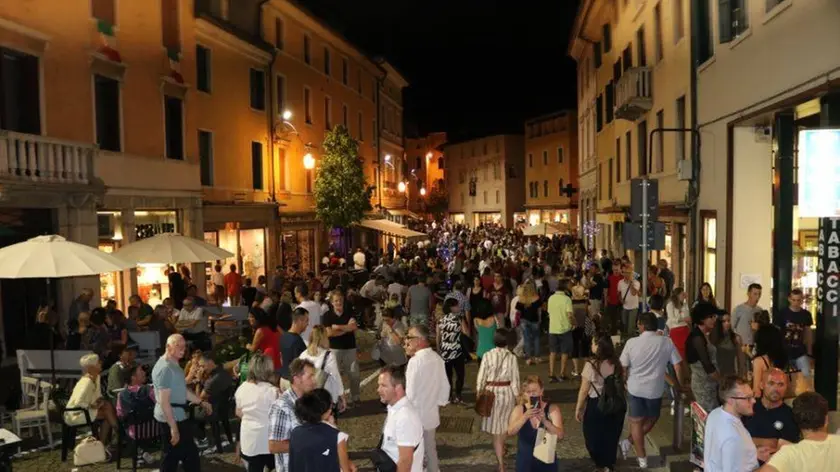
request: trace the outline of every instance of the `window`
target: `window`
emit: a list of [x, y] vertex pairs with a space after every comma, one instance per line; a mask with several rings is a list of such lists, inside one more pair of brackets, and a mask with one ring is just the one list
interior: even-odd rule
[[437, 166], [439, 170], [441, 170], [445, 169], [445, 163], [444, 158], [442, 155], [437, 161]]
[[613, 81], [616, 83], [621, 78], [622, 74], [622, 59], [620, 56], [614, 64], [613, 75]]
[[698, 29], [696, 39], [698, 43], [698, 53], [697, 57], [698, 63], [694, 66], [698, 66], [709, 60], [714, 54], [714, 47], [712, 22], [711, 1], [700, 1], [697, 3], [698, 19]]
[[459, 172], [459, 183], [461, 184], [465, 183], [466, 179], [466, 176], [463, 170]]
[[663, 59], [663, 50], [662, 25], [661, 2], [654, 7], [654, 43], [655, 51], [654, 62], [657, 63]]
[[529, 167], [533, 167], [533, 154], [531, 153], [529, 153], [528, 156]]
[[[685, 94], [683, 96], [677, 99], [677, 106], [676, 112], [677, 116], [676, 123], [676, 127], [681, 129], [685, 127]], [[685, 132], [678, 132], [675, 140], [677, 144], [676, 154], [677, 162], [685, 159]]]
[[420, 156], [416, 156], [415, 159], [415, 166], [414, 168], [419, 170], [420, 169], [422, 168], [422, 160]]
[[342, 122], [343, 126], [347, 129], [349, 129], [349, 114], [348, 107], [345, 103], [342, 106], [342, 116], [343, 120]]
[[183, 132], [183, 103], [181, 99], [166, 95], [164, 99], [165, 127], [165, 150], [167, 158], [182, 160], [184, 159]]
[[286, 88], [285, 77], [277, 74], [276, 79], [276, 109], [277, 113], [282, 114], [286, 109]]
[[483, 192], [483, 200], [484, 204], [487, 204], [488, 202], [488, 194], [486, 190], [484, 191]]
[[674, 22], [674, 44], [678, 43], [683, 38], [685, 34], [684, 23], [684, 0], [673, 0], [673, 4], [674, 10], [673, 14]]
[[181, 48], [178, 7], [178, 0], [162, 0], [161, 20], [162, 24], [162, 41], [164, 46], [169, 54], [180, 53]]
[[500, 190], [496, 190], [495, 193], [495, 200], [496, 204], [499, 204], [500, 202]]
[[543, 152], [543, 165], [548, 165], [548, 152], [549, 151], [545, 150]]
[[275, 46], [278, 50], [284, 50], [284, 33], [285, 33], [283, 21], [279, 17], [275, 19], [275, 36], [274, 40]]
[[[654, 152], [656, 157], [655, 163], [654, 172], [664, 172], [664, 132], [661, 131], [656, 133], [655, 148]], [[656, 115], [656, 127], [660, 130], [664, 128], [664, 110], [660, 110]]]
[[559, 196], [563, 195], [564, 189], [563, 190], [564, 184], [563, 179], [561, 178], [558, 183], [558, 196]]
[[99, 75], [94, 75], [95, 103], [95, 120], [96, 142], [102, 150], [121, 152], [121, 128], [120, 105], [120, 85], [117, 80]]
[[377, 122], [374, 118], [372, 121], [372, 139], [375, 147], [377, 146], [378, 136]]
[[557, 152], [558, 160], [558, 164], [563, 164], [564, 157], [563, 153], [563, 149], [562, 147], [558, 147]]
[[633, 66], [632, 44], [629, 44], [624, 50], [622, 54], [623, 71], [627, 71], [629, 69]]
[[331, 53], [329, 49], [325, 47], [324, 50], [324, 72], [327, 76], [331, 76]]
[[610, 81], [606, 84], [605, 91], [605, 115], [606, 117], [605, 122], [608, 124], [612, 122], [614, 117], [614, 81]]
[[548, 180], [545, 180], [544, 183], [543, 188], [544, 186], [544, 197], [548, 197], [548, 191], [549, 193], [548, 186]]
[[625, 179], [628, 180], [632, 178], [631, 170], [632, 158], [632, 131], [627, 131], [625, 137], [625, 175]]
[[701, 215], [703, 226], [702, 255], [703, 253], [702, 266], [703, 281], [708, 282], [714, 290], [716, 283], [716, 241], [717, 237], [716, 218], [716, 212], [712, 210], [702, 210]]
[[303, 54], [305, 63], [311, 65], [311, 40], [309, 36], [304, 35], [303, 42]]
[[213, 136], [211, 132], [203, 130], [198, 130], [198, 148], [200, 164], [200, 173], [201, 185], [206, 186], [213, 186]]
[[0, 48], [0, 97], [4, 97], [0, 106], [0, 128], [11, 131], [34, 134], [40, 134], [41, 130], [40, 111], [39, 61], [37, 57], [7, 49]]
[[348, 86], [349, 82], [349, 64], [347, 59], [346, 58], [342, 58], [342, 81], [343, 85]]
[[261, 111], [265, 111], [265, 78], [264, 71], [252, 68], [250, 71], [250, 107], [255, 110]]
[[608, 181], [607, 190], [607, 198], [612, 200], [613, 192], [613, 181], [612, 177], [613, 171], [613, 159], [611, 158], [608, 162], [608, 174], [607, 183]]
[[594, 63], [596, 70], [601, 67], [602, 63], [602, 46], [600, 42], [596, 42], [593, 47], [594, 51]]
[[769, 13], [771, 11], [777, 6], [789, 0], [766, 0], [766, 9], [765, 11]]
[[608, 54], [611, 50], [612, 43], [611, 32], [611, 27], [609, 23], [603, 25], [602, 30], [602, 36], [603, 52]]
[[263, 190], [263, 146], [261, 142], [251, 142], [252, 177], [253, 190]]
[[748, 29], [748, 21], [746, 11], [745, 0], [719, 0], [718, 6], [720, 43], [727, 43], [733, 40], [736, 39]]
[[622, 156], [621, 140], [620, 135], [616, 140], [616, 165], [615, 172], [616, 180], [615, 178], [616, 183], [621, 183], [621, 154]]
[[312, 124], [312, 108], [311, 95], [311, 91], [308, 87], [304, 87], [304, 109], [305, 123]]
[[363, 114], [360, 110], [358, 113], [358, 139], [361, 143], [362, 142], [364, 141], [363, 130]]
[[645, 30], [643, 25], [637, 32], [636, 38], [637, 46], [637, 53], [638, 63], [639, 67], [643, 67], [647, 66], [646, 57], [646, 49]]
[[596, 98], [596, 131], [599, 132], [603, 129], [603, 93]]
[[648, 174], [649, 168], [649, 160], [647, 144], [648, 134], [646, 121], [642, 120], [638, 125], [637, 131], [638, 147], [638, 163], [639, 175], [644, 175]]
[[598, 189], [598, 199], [603, 199], [604, 197], [604, 186], [600, 185], [600, 181], [602, 181], [603, 177], [602, 178], [603, 170], [603, 166], [600, 162], [598, 165], [598, 173], [597, 175], [598, 185], [596, 185]]
[[196, 45], [196, 58], [197, 80], [197, 89], [202, 92], [211, 93], [211, 58], [209, 49], [200, 45]]
[[91, 4], [93, 17], [109, 26], [114, 26], [116, 23], [116, 13], [115, 0], [92, 0]]
[[331, 98], [327, 96], [324, 100], [324, 117], [325, 115], [324, 121], [326, 130], [332, 130], [331, 103]]

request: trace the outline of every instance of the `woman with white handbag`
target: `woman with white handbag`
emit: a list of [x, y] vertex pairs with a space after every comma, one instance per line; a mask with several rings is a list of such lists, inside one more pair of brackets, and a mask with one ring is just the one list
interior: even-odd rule
[[520, 401], [511, 414], [507, 431], [509, 436], [518, 435], [518, 441], [516, 461], [516, 472], [556, 472], [558, 467], [556, 460], [556, 442], [563, 439], [564, 433], [561, 411], [558, 405], [547, 403], [543, 398], [544, 386], [539, 376], [533, 375], [527, 377], [523, 383], [521, 389]]
[[64, 414], [64, 421], [69, 425], [84, 425], [88, 418], [90, 421], [103, 420], [99, 432], [99, 438], [103, 445], [109, 446], [112, 432], [117, 426], [117, 421], [115, 409], [110, 402], [102, 397], [100, 385], [100, 375], [103, 368], [98, 354], [91, 353], [84, 356], [79, 360], [83, 373], [82, 377], [78, 380], [66, 405], [66, 409], [80, 409], [75, 411], [69, 411]]

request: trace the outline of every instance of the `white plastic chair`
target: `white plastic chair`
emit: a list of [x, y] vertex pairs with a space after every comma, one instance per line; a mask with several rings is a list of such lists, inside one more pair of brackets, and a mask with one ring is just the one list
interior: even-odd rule
[[[28, 429], [37, 428], [41, 439], [44, 440], [44, 429], [46, 429], [49, 447], [53, 447], [53, 443], [49, 418], [50, 395], [53, 387], [50, 383], [35, 380], [37, 384], [35, 388], [37, 392], [34, 399], [34, 406], [27, 408], [23, 408], [13, 412], [12, 422], [15, 433], [19, 436], [21, 435], [21, 429]], [[28, 379], [26, 385], [32, 384]]]
[[[21, 402], [18, 409], [30, 409], [38, 403], [40, 382], [38, 379], [26, 376], [21, 376]], [[7, 411], [4, 409], [0, 414], [0, 423], [5, 427], [7, 421], [12, 424], [11, 428], [13, 428], [14, 411]]]

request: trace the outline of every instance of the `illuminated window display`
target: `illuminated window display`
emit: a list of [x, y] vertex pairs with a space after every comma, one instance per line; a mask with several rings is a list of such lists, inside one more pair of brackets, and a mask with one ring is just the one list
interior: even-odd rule
[[[204, 241], [234, 253], [233, 257], [220, 261], [223, 266], [223, 273], [228, 273], [230, 264], [235, 264], [239, 273], [245, 277], [251, 278], [256, 286], [258, 276], [266, 275], [266, 228], [257, 229], [224, 229], [216, 231], [204, 232]], [[208, 279], [212, 268], [208, 263]]]

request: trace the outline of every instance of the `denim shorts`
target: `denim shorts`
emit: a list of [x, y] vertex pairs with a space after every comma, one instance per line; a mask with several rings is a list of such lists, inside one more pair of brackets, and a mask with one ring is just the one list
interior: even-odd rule
[[662, 400], [661, 398], [653, 399], [638, 397], [628, 393], [629, 412], [628, 416], [632, 418], [660, 418]]

